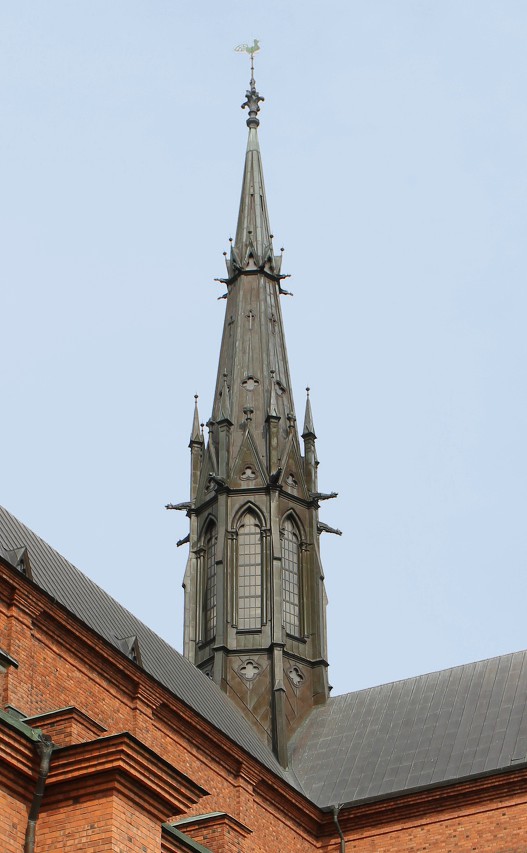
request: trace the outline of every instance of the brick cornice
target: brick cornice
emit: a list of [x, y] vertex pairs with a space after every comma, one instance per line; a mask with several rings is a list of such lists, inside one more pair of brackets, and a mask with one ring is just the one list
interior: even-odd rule
[[[12, 604], [16, 594], [17, 588], [4, 574], [0, 574], [0, 599], [6, 602], [9, 608]], [[3, 571], [4, 567], [2, 564], [1, 568]]]
[[[454, 816], [496, 809], [512, 802], [527, 802], [527, 765], [520, 768], [508, 769], [457, 782], [445, 783], [405, 794], [400, 792], [394, 796], [343, 807], [339, 814], [339, 823], [345, 835], [360, 830], [366, 834], [370, 831], [376, 834], [388, 830], [395, 825], [408, 827], [418, 825], [423, 822], [444, 821], [450, 813]], [[332, 812], [327, 812], [322, 829], [322, 835], [333, 836], [335, 830]]]
[[46, 787], [45, 808], [56, 805], [66, 798], [79, 797], [86, 799], [118, 792], [161, 822], [167, 814], [183, 813], [208, 792], [128, 733], [121, 733], [85, 743], [65, 747], [54, 752]]
[[247, 837], [254, 832], [238, 820], [229, 814], [224, 812], [215, 812], [183, 819], [172, 823], [177, 829], [190, 834], [197, 829], [219, 827], [227, 827], [242, 837]]
[[9, 788], [12, 792], [19, 795], [25, 794], [35, 786], [32, 780], [35, 757], [34, 747], [31, 741], [26, 738], [19, 732], [5, 724], [0, 724], [0, 781], [3, 787]]
[[159, 702], [160, 698], [160, 692], [158, 684], [149, 679], [138, 679], [135, 686], [135, 690], [134, 699], [136, 703], [143, 703], [153, 710]]
[[[69, 706], [64, 708], [53, 710], [29, 717], [25, 718], [26, 724], [33, 726], [37, 725], [49, 734], [49, 729], [61, 724], [73, 722], [77, 723], [90, 736], [84, 739], [89, 740], [103, 736], [108, 731], [105, 727], [77, 708], [73, 706]], [[62, 746], [62, 744], [56, 744]]]

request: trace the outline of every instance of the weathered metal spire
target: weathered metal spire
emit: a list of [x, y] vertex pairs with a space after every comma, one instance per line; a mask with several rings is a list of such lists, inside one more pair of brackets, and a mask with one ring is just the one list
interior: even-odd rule
[[251, 54], [251, 80], [243, 107], [248, 109], [248, 138], [237, 227], [227, 264], [225, 316], [208, 444], [193, 443], [191, 503], [188, 508], [190, 520], [190, 549], [185, 578], [185, 654], [229, 694], [285, 767], [288, 760], [288, 740], [311, 706], [324, 702], [328, 695], [325, 613], [326, 600], [319, 546], [318, 501], [327, 497], [318, 492], [315, 438], [309, 396], [306, 405], [302, 455], [293, 399], [281, 310], [281, 256], [274, 256], [258, 137], [260, 95], [256, 88], [252, 58], [259, 45], [256, 39], [252, 46], [240, 45], [239, 50]]

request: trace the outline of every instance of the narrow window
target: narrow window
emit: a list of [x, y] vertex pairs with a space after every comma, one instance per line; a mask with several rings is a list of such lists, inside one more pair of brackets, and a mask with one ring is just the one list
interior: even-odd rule
[[299, 567], [299, 538], [292, 522], [288, 517], [283, 524], [281, 545], [282, 555], [282, 577], [283, 611], [284, 625], [288, 633], [298, 636], [300, 635], [300, 590]]
[[217, 592], [216, 563], [216, 529], [212, 524], [209, 528], [205, 542], [205, 584], [204, 607], [204, 617], [205, 639], [207, 641], [213, 638], [216, 632], [216, 614]]
[[261, 569], [261, 534], [255, 517], [248, 511], [243, 518], [238, 530], [238, 628], [248, 630], [261, 628], [261, 594], [262, 590]]

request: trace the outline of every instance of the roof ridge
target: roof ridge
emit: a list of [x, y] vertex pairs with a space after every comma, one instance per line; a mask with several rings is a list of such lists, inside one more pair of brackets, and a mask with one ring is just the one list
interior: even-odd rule
[[331, 696], [328, 701], [339, 699], [377, 689], [428, 677], [437, 674], [445, 673], [496, 660], [523, 654], [527, 654], [527, 648], [495, 655], [489, 657], [438, 669], [423, 673], [373, 685]]

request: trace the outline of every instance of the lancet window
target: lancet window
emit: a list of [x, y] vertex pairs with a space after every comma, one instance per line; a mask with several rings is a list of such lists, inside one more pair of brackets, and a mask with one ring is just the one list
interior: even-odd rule
[[287, 632], [296, 636], [300, 636], [301, 628], [300, 585], [300, 541], [296, 527], [290, 518], [286, 518], [283, 524], [281, 540], [282, 576], [283, 620]]
[[237, 627], [242, 630], [260, 629], [262, 621], [262, 558], [261, 529], [254, 514], [249, 511], [244, 515], [238, 528], [238, 557], [237, 610]]
[[210, 524], [205, 539], [204, 570], [205, 589], [204, 587], [204, 639], [207, 641], [213, 638], [216, 634], [217, 592], [216, 557], [216, 550], [217, 532], [214, 524]]

